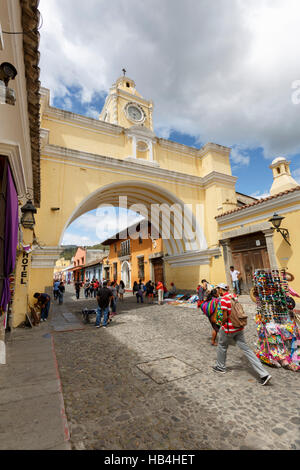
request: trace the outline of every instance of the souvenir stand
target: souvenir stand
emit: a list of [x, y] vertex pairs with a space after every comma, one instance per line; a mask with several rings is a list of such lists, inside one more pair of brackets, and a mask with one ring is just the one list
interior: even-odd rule
[[294, 371], [300, 371], [300, 336], [298, 327], [288, 306], [288, 284], [285, 271], [271, 270], [256, 270], [253, 277], [254, 289], [257, 307], [256, 320], [258, 336], [258, 345], [256, 353], [258, 358], [265, 363], [277, 367], [284, 367]]

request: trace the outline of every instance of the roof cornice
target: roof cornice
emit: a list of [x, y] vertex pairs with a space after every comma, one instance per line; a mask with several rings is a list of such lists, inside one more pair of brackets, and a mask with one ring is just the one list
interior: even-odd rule
[[100, 132], [104, 132], [108, 134], [119, 135], [123, 132], [123, 128], [117, 125], [105, 122], [105, 121], [95, 119], [63, 110], [49, 106], [46, 106], [45, 110], [42, 117], [46, 120], [64, 121], [66, 123], [78, 126], [87, 128], [87, 130], [91, 129], [96, 130]]
[[34, 203], [39, 207], [40, 203], [40, 140], [39, 136], [40, 118], [40, 70], [38, 65], [40, 56], [38, 48], [40, 36], [38, 30], [40, 15], [38, 8], [39, 0], [20, 0], [22, 27], [27, 33], [23, 35], [23, 43], [26, 83], [27, 87], [28, 113], [31, 147], [33, 182]]
[[243, 207], [228, 214], [220, 215], [216, 217], [218, 224], [224, 224], [229, 222], [233, 222], [239, 219], [247, 217], [254, 215], [258, 215], [263, 212], [270, 210], [278, 210], [281, 206], [292, 203], [299, 202], [300, 200], [300, 185], [299, 189], [295, 190], [285, 193], [281, 193], [280, 195], [262, 200], [247, 207]]

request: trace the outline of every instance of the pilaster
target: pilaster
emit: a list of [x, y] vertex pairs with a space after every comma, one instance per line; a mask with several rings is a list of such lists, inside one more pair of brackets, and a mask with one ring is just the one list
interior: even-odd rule
[[264, 230], [263, 232], [265, 236], [267, 248], [269, 259], [271, 269], [278, 269], [274, 246], [274, 241], [273, 237], [274, 235], [274, 231], [271, 229], [267, 230]]
[[226, 277], [226, 284], [231, 287], [232, 283], [230, 272], [230, 268], [233, 264], [232, 252], [230, 244], [230, 239], [226, 239], [221, 241], [220, 242], [220, 243], [223, 249], [223, 255], [225, 267]]

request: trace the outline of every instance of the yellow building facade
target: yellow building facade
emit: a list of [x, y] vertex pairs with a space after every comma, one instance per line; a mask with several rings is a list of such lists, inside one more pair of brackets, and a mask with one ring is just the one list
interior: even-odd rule
[[[198, 149], [156, 137], [153, 128], [153, 102], [144, 98], [137, 92], [134, 81], [125, 76], [119, 78], [110, 90], [98, 120], [79, 115], [50, 106], [50, 93], [48, 89], [41, 88], [41, 173], [42, 203], [36, 218], [36, 236], [42, 249], [35, 251], [32, 258], [29, 293], [31, 299], [34, 292], [43, 291], [52, 284], [54, 266], [61, 250], [60, 246], [65, 229], [80, 216], [103, 205], [109, 205], [125, 207], [140, 213], [153, 222], [151, 215], [153, 206], [158, 207], [161, 215], [155, 221], [159, 236], [164, 240], [161, 249], [163, 253], [165, 283], [173, 281], [179, 289], [194, 289], [202, 278], [206, 278], [213, 284], [229, 280], [228, 267], [232, 258], [230, 250], [231, 231], [238, 227], [243, 230], [238, 234], [256, 233], [256, 228], [246, 228], [254, 223], [252, 218], [243, 220], [249, 211], [266, 207], [263, 203], [248, 209], [247, 198], [243, 207], [239, 207], [235, 186], [237, 178], [231, 175], [230, 149], [220, 145], [209, 143]], [[258, 230], [263, 231], [264, 245], [269, 247], [269, 258], [275, 267], [270, 241], [274, 244], [277, 262], [284, 262], [283, 258], [289, 258], [289, 270], [294, 262], [285, 252], [288, 248], [284, 245], [278, 248], [282, 241], [279, 234], [270, 231], [270, 224], [263, 218], [269, 216], [270, 212], [256, 216], [265, 223]], [[171, 222], [170, 233], [165, 233], [164, 220], [169, 218]], [[292, 220], [293, 215], [288, 215], [286, 221]], [[291, 206], [287, 202], [288, 214]]]
[[[165, 219], [167, 207], [171, 207], [171, 226], [169, 236], [162, 236], [166, 279], [170, 278], [183, 289], [193, 288], [204, 276], [215, 282], [221, 282], [225, 277], [224, 265], [218, 238], [218, 229], [215, 216], [238, 205], [235, 189], [236, 178], [232, 176], [229, 158], [230, 149], [219, 145], [210, 143], [199, 149], [179, 144], [156, 136], [153, 130], [153, 103], [143, 98], [136, 90], [134, 81], [121, 76], [110, 90], [99, 120], [89, 118], [51, 107], [49, 90], [41, 89], [41, 169], [42, 205], [37, 214], [36, 235], [43, 250], [35, 250], [32, 261], [32, 273], [30, 285], [30, 297], [36, 291], [41, 291], [50, 286], [53, 278], [53, 269], [60, 252], [60, 245], [65, 229], [82, 214], [105, 204], [119, 205], [121, 196], [132, 210], [139, 211], [138, 203], [146, 207], [150, 218], [152, 205], [159, 205]], [[159, 232], [163, 235], [162, 216], [157, 223]], [[182, 236], [177, 232], [185, 225]]]

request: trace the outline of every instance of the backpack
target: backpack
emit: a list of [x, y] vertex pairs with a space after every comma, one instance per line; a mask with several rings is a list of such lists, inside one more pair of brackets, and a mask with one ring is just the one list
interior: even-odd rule
[[236, 299], [232, 298], [231, 299], [231, 311], [230, 318], [231, 322], [235, 328], [242, 328], [246, 326], [248, 317], [247, 317], [242, 306]]

